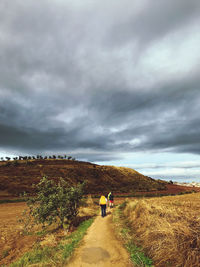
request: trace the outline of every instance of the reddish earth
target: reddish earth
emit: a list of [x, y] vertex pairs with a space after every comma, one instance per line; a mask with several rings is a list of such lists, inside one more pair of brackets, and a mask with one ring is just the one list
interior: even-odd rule
[[[182, 186], [177, 185], [173, 184], [168, 184], [166, 185], [167, 189], [165, 190], [156, 191], [152, 192], [149, 192], [150, 195], [154, 193], [159, 195], [160, 194], [164, 194], [168, 195], [173, 194], [175, 195], [180, 193], [183, 192], [183, 193], [186, 192], [190, 192], [194, 191], [196, 192], [200, 192], [200, 187], [196, 187]], [[148, 193], [146, 192], [142, 192], [146, 194]]]
[[[172, 184], [168, 184], [167, 187], [167, 191], [168, 191], [172, 194], [177, 194], [181, 192], [191, 191], [200, 192], [200, 187], [196, 187], [182, 186]], [[165, 191], [166, 190], [162, 191], [165, 192]]]
[[173, 184], [167, 184], [166, 187], [167, 187], [166, 190], [160, 190], [148, 192], [137, 192], [138, 195], [143, 195], [147, 196], [149, 194], [150, 196], [155, 195], [155, 196], [157, 195], [159, 196], [160, 194], [165, 195], [174, 195], [187, 192], [192, 192], [192, 191], [196, 192], [200, 192], [200, 187], [196, 187], [182, 186], [177, 185]]
[[22, 233], [22, 226], [18, 221], [17, 215], [18, 216], [20, 216], [23, 211], [26, 207], [26, 203], [11, 203], [7, 204], [1, 204], [0, 207], [0, 266], [8, 264], [16, 259], [24, 253], [29, 250], [30, 250], [33, 244], [36, 240], [36, 237], [32, 236], [24, 236], [20, 233]]
[[166, 184], [166, 190], [157, 190], [149, 192], [145, 191], [139, 192], [135, 192], [138, 194], [144, 195], [142, 194], [148, 195], [146, 194], [153, 195], [157, 195], [161, 194], [170, 195], [176, 195], [182, 192], [182, 193], [194, 191], [196, 192], [200, 192], [200, 187], [181, 186], [180, 185], [170, 184]]
[[[182, 193], [184, 193], [189, 192], [187, 193], [196, 192], [200, 192], [200, 187], [195, 187], [183, 186], [172, 184], [166, 184], [166, 188], [165, 190], [161, 190], [145, 191], [137, 191], [130, 193], [128, 193], [114, 192], [115, 195], [122, 196], [133, 196], [133, 195], [137, 197], [138, 196], [152, 196], [169, 195], [176, 195]], [[96, 196], [94, 193], [93, 196]]]

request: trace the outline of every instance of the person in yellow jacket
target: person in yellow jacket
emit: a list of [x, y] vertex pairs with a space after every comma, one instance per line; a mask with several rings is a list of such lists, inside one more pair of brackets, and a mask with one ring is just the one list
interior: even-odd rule
[[99, 204], [101, 208], [101, 216], [104, 217], [106, 216], [106, 211], [107, 197], [106, 199], [105, 195], [101, 195], [99, 202]]

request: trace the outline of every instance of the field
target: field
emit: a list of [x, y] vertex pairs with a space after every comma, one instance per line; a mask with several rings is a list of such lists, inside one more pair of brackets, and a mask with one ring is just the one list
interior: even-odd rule
[[124, 212], [132, 231], [131, 232], [132, 238], [137, 245], [143, 247], [147, 255], [152, 258], [156, 267], [164, 267], [170, 266], [174, 267], [185, 266], [183, 267], [199, 266], [200, 258], [200, 193], [178, 196], [169, 196], [160, 198], [142, 199], [143, 200], [136, 199], [127, 202]]
[[[45, 236], [41, 236], [34, 234], [23, 234], [23, 224], [18, 221], [18, 220], [22, 213], [27, 207], [23, 201], [22, 203], [10, 203], [0, 204], [0, 266], [7, 265], [16, 260], [32, 248], [34, 243], [41, 242], [48, 245], [48, 241], [51, 244], [56, 242], [66, 234], [62, 231], [54, 232], [54, 237], [50, 234]], [[89, 201], [91, 208], [85, 207], [81, 208], [80, 213], [80, 217], [78, 218], [83, 218], [88, 215], [92, 215], [96, 212], [99, 198], [94, 200], [88, 199], [87, 204]], [[116, 198], [114, 203], [119, 204], [124, 201], [124, 198]], [[36, 230], [41, 230], [40, 228]]]
[[[115, 198], [115, 204], [121, 204], [126, 199], [127, 203], [124, 213], [130, 224], [132, 231], [132, 237], [137, 244], [143, 247], [146, 254], [153, 259], [156, 267], [161, 267], [197, 266], [200, 261], [200, 217], [199, 213], [200, 207], [200, 193], [196, 193], [176, 196], [144, 198], [140, 198], [148, 192], [138, 192], [141, 196], [138, 198], [127, 198], [125, 193], [120, 193], [125, 197]], [[52, 233], [50, 232], [45, 235], [40, 235], [36, 234], [36, 230], [41, 232], [40, 228], [35, 227], [35, 233], [29, 234], [24, 234], [24, 229], [22, 224], [18, 220], [23, 211], [28, 206], [23, 202], [20, 203], [5, 203], [0, 205], [0, 266], [7, 265], [15, 261], [32, 248], [35, 243], [40, 244], [55, 244], [67, 233], [60, 231]], [[88, 198], [87, 202], [93, 207], [92, 212], [86, 207], [81, 208], [79, 218], [84, 218], [99, 208], [97, 207], [99, 198], [92, 199]], [[167, 191], [156, 191], [147, 193], [161, 194], [159, 193], [175, 194], [182, 193], [186, 188], [171, 184], [167, 184]]]
[[[42, 227], [36, 226], [32, 229], [30, 233], [24, 233], [24, 224], [19, 222], [19, 217], [20, 219], [22, 213], [27, 207], [26, 203], [22, 202], [23, 203], [10, 203], [0, 204], [0, 266], [6, 265], [7, 266], [12, 262], [16, 261], [20, 257], [26, 252], [32, 249], [33, 245], [36, 243], [42, 245], [50, 245], [55, 244], [68, 233], [70, 233], [60, 229], [61, 230], [53, 231], [56, 229], [56, 225], [49, 229], [45, 235], [36, 234], [42, 231]], [[88, 217], [93, 216], [96, 212], [97, 206], [91, 201], [87, 206], [80, 209], [79, 215], [77, 219], [77, 225], [79, 225], [81, 221]], [[70, 230], [72, 231], [77, 227], [75, 226], [75, 228]]]
[[31, 235], [22, 236], [22, 226], [18, 221], [17, 215], [18, 216], [20, 216], [23, 211], [26, 207], [25, 203], [10, 203], [8, 204], [1, 204], [0, 207], [0, 238], [1, 236], [0, 243], [0, 264], [2, 265], [12, 261], [20, 255], [24, 253], [29, 250], [32, 246], [32, 244], [36, 241], [36, 237]]

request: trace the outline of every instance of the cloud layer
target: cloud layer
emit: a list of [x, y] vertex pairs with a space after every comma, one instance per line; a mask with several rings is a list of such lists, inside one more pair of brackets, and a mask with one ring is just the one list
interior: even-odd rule
[[170, 152], [200, 154], [200, 121], [199, 117], [200, 97], [199, 49], [200, 45], [199, 19], [200, 3], [194, 0], [189, 1], [183, 0], [170, 1], [160, 0], [159, 2], [143, 0], [117, 2], [113, 1], [85, 1], [83, 6], [82, 1], [49, 1], [17, 0], [13, 2], [2, 0], [0, 6], [0, 148], [7, 152], [33, 154], [37, 153], [62, 152], [70, 153], [81, 159], [96, 161], [105, 161], [119, 159], [121, 152], [151, 151], [156, 152], [166, 151]]

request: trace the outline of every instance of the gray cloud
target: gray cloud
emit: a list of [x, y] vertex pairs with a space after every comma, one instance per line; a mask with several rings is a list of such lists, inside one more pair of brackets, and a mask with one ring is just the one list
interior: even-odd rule
[[199, 161], [185, 161], [181, 162], [168, 162], [163, 164], [159, 163], [150, 163], [138, 164], [134, 164], [134, 168], [141, 169], [161, 169], [165, 168], [167, 169], [171, 168], [186, 169], [191, 169], [195, 168], [196, 169], [200, 169], [200, 165]]
[[[88, 1], [83, 6], [78, 0], [73, 2], [43, 0], [39, 3], [29, 0], [25, 2], [21, 0], [1, 1], [0, 8], [0, 148], [17, 153], [43, 153], [64, 151], [82, 159], [94, 161], [103, 161], [119, 159], [122, 152], [148, 151], [167, 151], [200, 154], [200, 132], [198, 112], [200, 104], [199, 75], [198, 61], [191, 57], [193, 51], [190, 45], [183, 47], [184, 54], [173, 61], [167, 57], [169, 66], [164, 72], [162, 55], [155, 55], [150, 53], [150, 63], [145, 63], [147, 51], [151, 51], [152, 47], [160, 44], [165, 36], [177, 35], [176, 43], [170, 42], [172, 52], [188, 38], [183, 33], [185, 28], [194, 33], [197, 26], [200, 5], [198, 1], [162, 1], [156, 2], [138, 1], [134, 2], [127, 0], [122, 4], [115, 1], [97, 3]], [[200, 37], [195, 35], [191, 40], [193, 46], [200, 44]], [[186, 62], [187, 70], [183, 69], [182, 62]], [[175, 69], [174, 61], [180, 61]], [[165, 50], [169, 49], [167, 42]]]
[[138, 45], [143, 47], [148, 46], [150, 42], [155, 41], [164, 37], [169, 34], [182, 28], [196, 19], [199, 19], [200, 4], [197, 0], [193, 0], [189, 2], [186, 0], [177, 0], [175, 1], [171, 0], [169, 1], [162, 0], [158, 1], [141, 1], [141, 5], [144, 5], [143, 8], [139, 8], [135, 15], [134, 12], [135, 2], [128, 1], [128, 7], [134, 11], [128, 15], [128, 17], [126, 11], [118, 24], [117, 22], [112, 28], [110, 42], [114, 45], [123, 45], [130, 42], [131, 43], [134, 39], [138, 44]]

